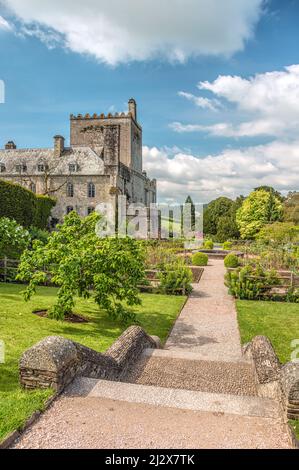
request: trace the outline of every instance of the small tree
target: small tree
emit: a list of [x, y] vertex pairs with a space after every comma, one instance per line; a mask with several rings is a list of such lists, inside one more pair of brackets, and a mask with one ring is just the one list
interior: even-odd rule
[[124, 308], [123, 302], [130, 306], [140, 304], [138, 285], [144, 277], [144, 259], [141, 245], [135, 240], [128, 238], [98, 238], [95, 231], [96, 225], [100, 219], [99, 214], [93, 213], [82, 220], [75, 212], [71, 212], [50, 236], [45, 246], [39, 241], [33, 242], [33, 251], [25, 250], [19, 268], [18, 280], [30, 282], [24, 293], [24, 297], [27, 302], [36, 291], [36, 287], [50, 278], [53, 283], [59, 286], [57, 301], [54, 306], [48, 313], [49, 317], [57, 319], [63, 319], [65, 315], [71, 312], [75, 304], [75, 296], [86, 298], [93, 297], [98, 306], [104, 308], [114, 318], [119, 318], [125, 322], [134, 320], [135, 314]]
[[252, 239], [257, 235], [264, 225], [280, 220], [282, 216], [282, 202], [277, 198], [273, 192], [262, 189], [254, 191], [246, 198], [236, 215], [236, 221], [243, 239]]

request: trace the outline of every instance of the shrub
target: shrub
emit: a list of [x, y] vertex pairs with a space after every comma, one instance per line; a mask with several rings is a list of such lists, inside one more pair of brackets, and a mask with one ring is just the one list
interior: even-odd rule
[[0, 217], [7, 217], [14, 220], [23, 227], [28, 228], [31, 226], [35, 226], [39, 228], [46, 228], [50, 213], [55, 204], [55, 200], [45, 196], [37, 196], [32, 192], [19, 185], [0, 180]]
[[238, 299], [253, 300], [262, 299], [264, 294], [269, 288], [271, 286], [275, 286], [280, 284], [276, 271], [272, 270], [266, 271], [260, 266], [254, 266], [248, 265], [235, 271], [228, 272], [225, 277], [226, 284], [229, 288], [229, 293]]
[[203, 245], [205, 249], [213, 250], [212, 249], [214, 248], [214, 244], [212, 240], [205, 240]]
[[195, 266], [207, 266], [208, 262], [208, 255], [204, 253], [198, 252], [199, 253], [195, 253], [192, 257], [192, 264]]
[[[169, 294], [185, 294], [189, 294], [192, 290], [192, 284], [193, 278], [192, 271], [188, 267], [184, 265], [183, 261], [179, 260], [166, 266], [165, 267], [165, 271], [159, 273], [160, 287], [163, 292]], [[184, 289], [181, 292], [180, 289]]]
[[227, 250], [228, 251], [232, 249], [232, 242], [227, 241], [223, 243], [223, 250]]
[[240, 264], [239, 259], [236, 254], [231, 253], [226, 256], [224, 260], [224, 264], [226, 268], [237, 268]]

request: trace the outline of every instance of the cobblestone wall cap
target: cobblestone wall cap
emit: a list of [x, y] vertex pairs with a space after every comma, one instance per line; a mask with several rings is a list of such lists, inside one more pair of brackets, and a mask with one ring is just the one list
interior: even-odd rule
[[24, 368], [38, 370], [54, 371], [56, 372], [64, 368], [69, 364], [77, 360], [77, 350], [73, 342], [62, 337], [55, 336], [51, 336], [44, 339], [29, 349], [24, 352], [20, 360], [20, 369]]

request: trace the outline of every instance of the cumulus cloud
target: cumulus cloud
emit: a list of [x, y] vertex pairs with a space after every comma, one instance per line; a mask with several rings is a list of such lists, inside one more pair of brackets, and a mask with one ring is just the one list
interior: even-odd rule
[[230, 137], [254, 137], [263, 135], [285, 137], [297, 136], [299, 129], [299, 64], [286, 67], [283, 71], [275, 71], [256, 75], [248, 79], [237, 76], [220, 76], [213, 82], [205, 81], [198, 84], [198, 89], [212, 92], [216, 100], [221, 100], [223, 106], [228, 103], [234, 106], [234, 116], [248, 114], [248, 120], [237, 124], [226, 122], [217, 123], [209, 126], [177, 123], [172, 123], [172, 128], [178, 132], [192, 132], [197, 131], [206, 132], [213, 136]]
[[164, 149], [144, 147], [144, 164], [150, 175], [158, 179], [159, 200], [183, 202], [189, 193], [197, 203], [207, 202], [219, 196], [224, 195], [233, 198], [241, 194], [247, 195], [254, 187], [261, 185], [271, 185], [283, 192], [299, 189], [298, 177], [299, 171], [299, 140], [290, 143], [276, 141], [266, 145], [255, 146], [242, 149], [228, 149], [217, 155], [208, 155], [202, 158], [182, 152], [171, 155]]
[[[6, 0], [5, 4], [16, 17], [24, 23], [28, 28], [37, 24], [47, 31], [51, 30], [62, 35], [62, 44], [72, 51], [93, 56], [99, 60], [112, 65], [122, 62], [150, 59], [159, 56], [165, 57], [171, 61], [175, 60], [183, 62], [191, 56], [200, 54], [223, 55], [229, 56], [243, 48], [246, 41], [252, 37], [254, 29], [262, 13], [264, 0], [195, 0], [125, 0], [87, 0], [83, 2], [78, 0], [43, 0], [42, 7], [39, 0]], [[41, 33], [38, 38], [42, 39]]]
[[205, 108], [213, 111], [217, 111], [221, 106], [221, 104], [218, 100], [214, 99], [210, 99], [202, 97], [199, 97], [192, 94], [181, 91], [177, 94], [182, 97], [183, 97], [192, 102], [198, 107], [203, 109]]
[[13, 30], [12, 29], [12, 26], [9, 24], [7, 20], [5, 20], [1, 15], [0, 17], [0, 30], [9, 31]]

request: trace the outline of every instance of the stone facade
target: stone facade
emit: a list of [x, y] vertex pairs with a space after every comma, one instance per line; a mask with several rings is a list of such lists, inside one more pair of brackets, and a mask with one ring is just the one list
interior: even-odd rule
[[0, 178], [20, 184], [37, 193], [50, 195], [58, 201], [52, 212], [53, 219], [62, 220], [63, 216], [72, 209], [76, 210], [81, 216], [85, 216], [101, 202], [110, 202], [115, 205], [117, 195], [126, 195], [128, 203], [140, 203], [148, 206], [156, 201], [156, 180], [150, 180], [143, 170], [142, 153], [142, 129], [137, 120], [137, 106], [135, 100], [130, 99], [128, 113], [117, 114], [70, 115], [70, 147], [65, 147], [64, 137], [58, 135], [54, 136], [54, 144], [52, 149], [17, 149], [15, 144], [11, 141], [6, 144], [4, 150], [0, 150]]

